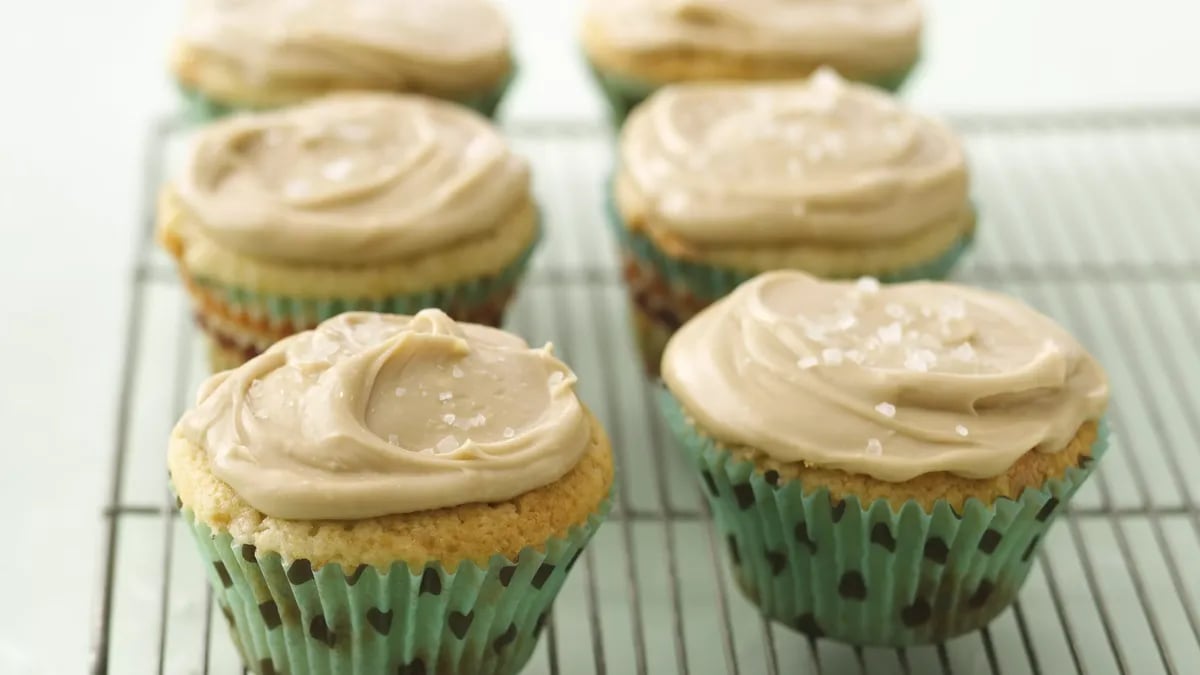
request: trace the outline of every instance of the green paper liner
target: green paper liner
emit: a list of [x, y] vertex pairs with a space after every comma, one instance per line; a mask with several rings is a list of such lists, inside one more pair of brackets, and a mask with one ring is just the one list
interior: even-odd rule
[[530, 658], [555, 598], [569, 571], [608, 512], [612, 500], [607, 498], [582, 526], [573, 526], [566, 537], [547, 540], [539, 551], [531, 546], [521, 551], [515, 562], [495, 554], [485, 567], [463, 561], [452, 573], [436, 562], [416, 570], [399, 561], [383, 571], [364, 564], [350, 570], [333, 563], [314, 570], [306, 559], [292, 560], [236, 542], [228, 532], [212, 530], [184, 506], [181, 511], [204, 557], [217, 604], [230, 626], [232, 638], [247, 668], [258, 675], [454, 675], [510, 675], [518, 672]]
[[[199, 90], [177, 82], [175, 83], [184, 106], [183, 112], [186, 120], [195, 124], [208, 123], [234, 113], [263, 110], [257, 107], [226, 103], [210, 97]], [[517, 74], [516, 65], [498, 86], [490, 90], [464, 98], [450, 99], [493, 119], [500, 104]]]
[[683, 451], [698, 472], [717, 527], [727, 545], [736, 582], [765, 616], [813, 636], [824, 636], [857, 645], [904, 646], [942, 641], [982, 627], [1014, 601], [1049, 527], [1107, 449], [1107, 427], [1103, 419], [1089, 459], [1014, 499], [1002, 498], [990, 505], [971, 498], [959, 514], [945, 501], [936, 503], [931, 513], [912, 500], [895, 510], [883, 499], [864, 504], [854, 495], [836, 502], [825, 487], [807, 491], [796, 481], [779, 482], [778, 476], [760, 472], [752, 462], [740, 460], [693, 426], [679, 402], [666, 390], [660, 392], [660, 406]]
[[524, 273], [540, 238], [540, 234], [517, 258], [498, 272], [419, 292], [375, 297], [343, 298], [337, 297], [321, 298], [299, 297], [259, 292], [253, 289], [221, 285], [206, 279], [194, 279], [198, 285], [213, 294], [227, 306], [254, 319], [266, 322], [270, 325], [311, 325], [346, 311], [373, 311], [387, 313], [410, 314], [428, 307], [451, 308], [467, 308], [477, 306], [493, 298], [510, 295]]
[[[657, 83], [605, 70], [596, 66], [589, 60], [588, 67], [610, 109], [612, 121], [615, 127], [619, 128], [633, 109], [665, 84]], [[894, 93], [900, 89], [918, 63], [914, 63], [904, 69], [876, 79], [866, 81], [866, 83]]]

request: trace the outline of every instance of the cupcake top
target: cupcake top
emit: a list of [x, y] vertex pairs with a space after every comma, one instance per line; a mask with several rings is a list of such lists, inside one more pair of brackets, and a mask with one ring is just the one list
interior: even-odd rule
[[1108, 399], [1107, 378], [1097, 362], [1056, 323], [1013, 298], [973, 288], [927, 282], [882, 286], [873, 279], [829, 283], [799, 272], [770, 272], [750, 280], [686, 324], [668, 344], [661, 367], [667, 386], [706, 433], [725, 443], [751, 447], [779, 461], [862, 473], [884, 481], [903, 482], [922, 474], [943, 471], [972, 479], [1001, 475], [1026, 451], [1055, 452], [1067, 446], [1083, 423], [1100, 418]]
[[834, 58], [902, 64], [915, 60], [918, 53], [922, 20], [919, 2], [914, 0], [588, 0], [585, 20], [603, 33], [606, 42], [625, 50], [651, 52], [672, 49], [719, 50], [726, 53], [814, 60]]
[[213, 473], [262, 514], [285, 519], [357, 519], [510, 499], [560, 479], [580, 461], [592, 437], [588, 416], [574, 391], [575, 375], [552, 354], [551, 347], [531, 348], [516, 336], [480, 325], [456, 323], [439, 310], [424, 310], [413, 317], [349, 312], [322, 323], [318, 328], [284, 339], [242, 367], [215, 375], [202, 386], [197, 406], [182, 417], [177, 432], [207, 451]]
[[508, 26], [498, 9], [488, 0], [406, 0], [399, 2], [365, 0], [189, 0], [180, 39], [189, 48], [200, 50], [235, 65], [256, 80], [285, 79], [335, 82], [382, 89], [463, 90], [492, 85], [503, 78], [510, 70]]
[[804, 82], [758, 84], [717, 83], [673, 85], [660, 90], [632, 113], [621, 134], [617, 198], [622, 208], [642, 213], [649, 229], [697, 246], [802, 244], [806, 242], [861, 244], [898, 239], [966, 218], [969, 211], [967, 171], [963, 149], [955, 134], [943, 124], [911, 113], [878, 89], [845, 82], [831, 70], [823, 69]]
[[357, 93], [336, 95], [279, 111], [232, 117], [201, 130], [173, 189], [200, 230], [223, 247], [251, 256], [290, 262], [365, 263], [403, 258], [486, 233], [530, 201], [527, 162], [513, 154], [501, 136], [482, 116], [460, 106], [420, 96]]

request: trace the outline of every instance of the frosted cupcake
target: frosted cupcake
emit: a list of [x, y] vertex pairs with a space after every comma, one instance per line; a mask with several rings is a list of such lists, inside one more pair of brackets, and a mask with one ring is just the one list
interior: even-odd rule
[[969, 196], [966, 157], [958, 137], [944, 125], [911, 112], [878, 90], [844, 81], [831, 71], [821, 71], [807, 81], [782, 84], [697, 84], [666, 87], [635, 112], [621, 132], [611, 217], [623, 249], [624, 267], [648, 368], [655, 371], [665, 339], [684, 321], [752, 275], [775, 269], [798, 269], [824, 277], [851, 278], [867, 275], [889, 281], [944, 277], [971, 240], [976, 220]]
[[607, 510], [612, 477], [611, 450], [603, 430], [575, 396], [573, 373], [546, 348], [532, 349], [515, 336], [491, 328], [454, 322], [441, 311], [425, 310], [413, 317], [364, 313], [345, 314], [281, 342], [243, 367], [216, 375], [203, 386], [196, 406], [185, 414], [172, 434], [168, 455], [171, 482], [206, 563], [215, 596], [247, 668], [256, 673], [513, 674], [528, 660], [557, 591]]
[[435, 306], [464, 321], [497, 326], [537, 241], [539, 228], [527, 163], [512, 153], [501, 136], [482, 116], [459, 106], [424, 97], [376, 94], [340, 94], [285, 110], [230, 118], [201, 130], [179, 176], [165, 189], [159, 212], [159, 238], [178, 263], [201, 324], [211, 340], [214, 368], [231, 367], [253, 356], [277, 340], [346, 310], [366, 310], [408, 314]]
[[1095, 360], [1058, 325], [1016, 300], [978, 289], [939, 283], [824, 282], [798, 272], [777, 272], [756, 277], [688, 323], [670, 340], [662, 363], [664, 413], [699, 475], [733, 561], [737, 581], [766, 616], [806, 632], [858, 644], [901, 645], [941, 641], [984, 625], [1013, 601], [1050, 526], [1105, 451], [1104, 411], [1109, 391], [1105, 374]]
[[922, 17], [918, 0], [833, 0], [796, 2], [792, 0], [588, 0], [581, 33], [585, 54], [618, 122], [658, 87], [679, 82], [723, 80], [785, 80], [806, 77], [822, 66], [831, 66], [847, 78], [894, 90], [899, 88], [919, 58]]
[[508, 26], [497, 8], [487, 0], [407, 0], [403, 2], [344, 2], [337, 0], [254, 0], [189, 0], [183, 24], [172, 51], [171, 68], [194, 118], [205, 120], [237, 110], [269, 108], [292, 104], [339, 90], [370, 90], [395, 93], [418, 93], [459, 102], [491, 117], [513, 75]]

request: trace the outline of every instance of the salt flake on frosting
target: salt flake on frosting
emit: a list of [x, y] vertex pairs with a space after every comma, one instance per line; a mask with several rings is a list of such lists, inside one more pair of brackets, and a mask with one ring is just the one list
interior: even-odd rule
[[903, 337], [903, 330], [901, 324], [894, 322], [878, 329], [878, 336], [880, 341], [884, 344], [896, 344], [900, 343]]
[[439, 440], [435, 448], [438, 453], [447, 453], [452, 452], [459, 447], [459, 442], [454, 436], [449, 435]]
[[858, 291], [868, 294], [873, 294], [878, 292], [881, 288], [881, 284], [877, 278], [867, 276], [859, 278], [856, 282], [856, 287]]
[[964, 425], [958, 424], [955, 428], [956, 433], [962, 437], [967, 437], [970, 431]]
[[896, 413], [896, 409], [893, 404], [886, 402], [881, 402], [875, 406], [875, 410], [882, 415], [889, 418], [893, 418]]
[[816, 357], [810, 356], [800, 358], [797, 362], [798, 367], [804, 370], [807, 370], [817, 366], [821, 362]]
[[963, 343], [951, 351], [951, 357], [960, 361], [970, 362], [975, 360], [976, 354], [974, 349], [970, 343]]
[[515, 435], [515, 430], [511, 427], [505, 427], [502, 434], [505, 439], [512, 439]]
[[842, 364], [844, 355], [841, 349], [834, 348], [827, 348], [822, 351], [822, 360], [826, 365], [835, 366]]
[[869, 438], [865, 450], [865, 454], [872, 456], [880, 456], [883, 452], [882, 442], [877, 438]]

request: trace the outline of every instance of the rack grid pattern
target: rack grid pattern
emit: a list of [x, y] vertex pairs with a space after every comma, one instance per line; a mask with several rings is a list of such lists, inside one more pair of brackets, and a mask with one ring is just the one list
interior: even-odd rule
[[[936, 646], [907, 649], [858, 649], [802, 636], [764, 621], [736, 589], [701, 497], [656, 414], [633, 347], [614, 245], [601, 221], [604, 179], [611, 165], [612, 134], [600, 125], [565, 121], [506, 126], [516, 148], [531, 159], [548, 235], [511, 312], [508, 327], [534, 342], [551, 341], [579, 374], [581, 394], [611, 432], [620, 468], [616, 509], [566, 585], [527, 673], [606, 674], [812, 673], [842, 675], [1200, 673], [1200, 372], [1200, 204], [1200, 110], [1021, 117], [967, 117], [950, 120], [966, 136], [982, 223], [974, 251], [959, 270], [958, 279], [1016, 294], [1068, 325], [1108, 367], [1114, 386], [1112, 451], [1048, 539], [1017, 604], [982, 631]], [[210, 595], [200, 561], [165, 489], [165, 437], [204, 374], [203, 350], [169, 260], [152, 246], [153, 200], [184, 130], [178, 121], [166, 120], [152, 131], [145, 160], [146, 205], [131, 288], [118, 429], [112, 462], [93, 662], [93, 673], [243, 673]]]

